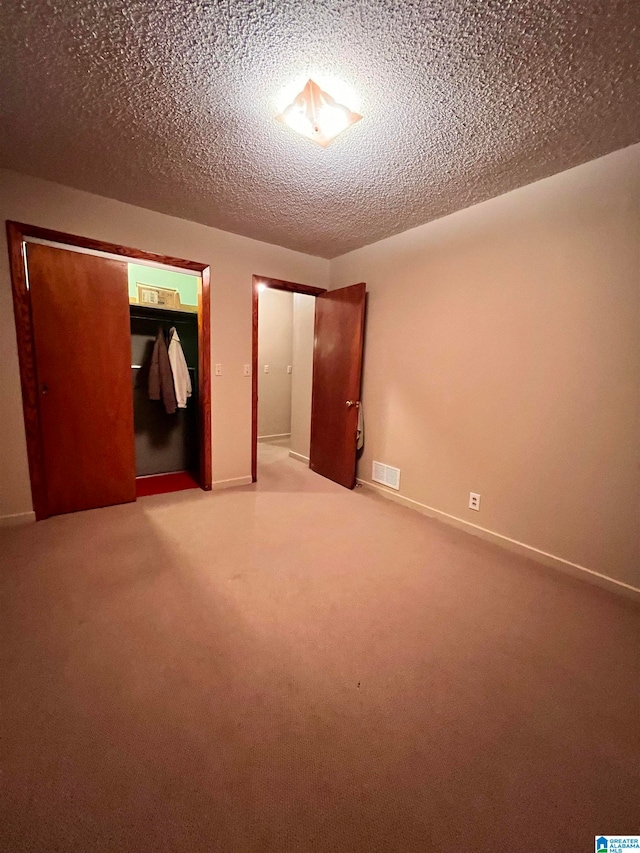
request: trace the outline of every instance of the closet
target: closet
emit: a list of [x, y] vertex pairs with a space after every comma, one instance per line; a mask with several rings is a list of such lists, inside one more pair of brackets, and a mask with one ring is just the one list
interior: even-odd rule
[[[135, 443], [136, 477], [141, 477], [185, 471], [197, 478], [199, 459], [198, 420], [198, 338], [197, 315], [192, 313], [130, 305], [131, 354], [131, 373], [133, 393], [133, 408]], [[167, 338], [171, 328], [176, 328], [188, 367], [192, 389], [186, 408], [178, 408], [174, 413], [167, 413], [162, 402], [149, 399], [149, 375], [153, 350], [159, 328]]]
[[[178, 284], [174, 290], [132, 280], [132, 264], [117, 257], [128, 251], [120, 247], [65, 235], [9, 223], [13, 289], [30, 472], [36, 518], [137, 500], [140, 482], [182, 471], [189, 487], [210, 488], [210, 421], [208, 391], [208, 325], [201, 314], [208, 309], [208, 267], [172, 259], [175, 265], [207, 274], [205, 293], [202, 278], [159, 269], [158, 257], [136, 252], [135, 260], [154, 260], [144, 277], [153, 281], [154, 274], [189, 280], [184, 286], [190, 294], [186, 304], [181, 303]], [[185, 406], [169, 414], [162, 401], [149, 398], [149, 378], [154, 344], [159, 328], [166, 335], [176, 329], [192, 388]], [[154, 486], [152, 492], [173, 491], [175, 487]], [[57, 238], [68, 247], [41, 242]], [[24, 240], [28, 231], [37, 241]], [[82, 250], [87, 243], [93, 251]]]

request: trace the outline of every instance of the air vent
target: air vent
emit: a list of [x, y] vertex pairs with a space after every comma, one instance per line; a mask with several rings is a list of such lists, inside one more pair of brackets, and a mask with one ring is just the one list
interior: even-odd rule
[[372, 467], [372, 480], [399, 491], [400, 485], [400, 469], [374, 461]]

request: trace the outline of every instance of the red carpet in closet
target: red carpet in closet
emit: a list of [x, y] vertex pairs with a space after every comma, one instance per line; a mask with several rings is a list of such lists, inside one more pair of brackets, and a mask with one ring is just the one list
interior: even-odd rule
[[190, 473], [186, 472], [173, 472], [173, 473], [154, 475], [136, 478], [136, 498], [147, 496], [190, 489], [199, 488], [198, 483]]

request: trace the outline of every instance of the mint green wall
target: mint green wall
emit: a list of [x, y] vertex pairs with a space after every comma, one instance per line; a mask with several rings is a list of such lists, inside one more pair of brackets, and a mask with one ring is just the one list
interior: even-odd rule
[[137, 298], [137, 283], [153, 285], [161, 287], [179, 290], [181, 303], [185, 305], [197, 306], [198, 287], [199, 277], [175, 272], [164, 269], [128, 263], [129, 298]]

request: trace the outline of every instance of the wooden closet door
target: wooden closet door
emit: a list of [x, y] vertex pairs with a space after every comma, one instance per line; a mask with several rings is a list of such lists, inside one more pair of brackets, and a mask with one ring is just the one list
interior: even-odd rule
[[32, 243], [27, 245], [27, 264], [34, 334], [47, 513], [52, 515], [131, 501], [135, 500], [135, 467], [130, 330], [127, 263]]
[[357, 437], [358, 413], [363, 355], [366, 294], [365, 282], [326, 292], [316, 298], [310, 450], [310, 469], [350, 489], [354, 488], [356, 480]]

